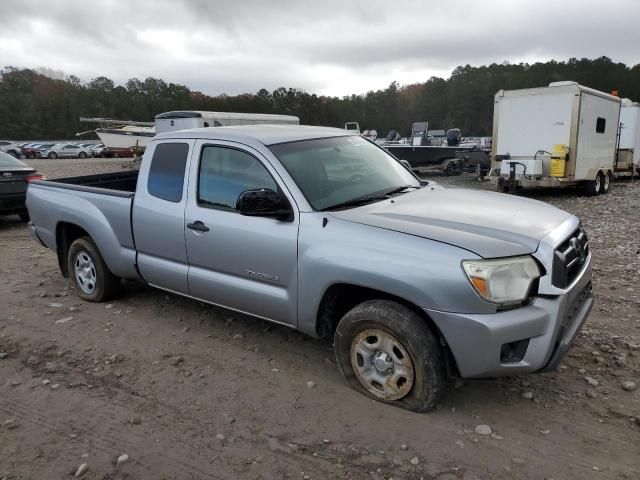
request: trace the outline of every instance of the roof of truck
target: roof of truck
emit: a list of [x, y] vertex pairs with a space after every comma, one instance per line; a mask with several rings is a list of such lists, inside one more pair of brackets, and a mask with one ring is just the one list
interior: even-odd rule
[[313, 139], [352, 135], [354, 133], [337, 128], [297, 125], [245, 125], [243, 126], [215, 127], [182, 130], [158, 134], [154, 138], [159, 140], [175, 138], [186, 139], [199, 139], [239, 141], [246, 143], [253, 140], [266, 145], [271, 145]]

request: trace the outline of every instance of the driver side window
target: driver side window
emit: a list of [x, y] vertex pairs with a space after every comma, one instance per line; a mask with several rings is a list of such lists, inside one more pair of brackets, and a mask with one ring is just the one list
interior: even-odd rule
[[278, 186], [261, 162], [251, 155], [243, 151], [227, 147], [213, 146], [205, 146], [202, 151], [198, 179], [198, 189], [197, 198], [200, 205], [206, 207], [235, 210], [238, 197], [245, 190], [265, 188], [277, 191]]

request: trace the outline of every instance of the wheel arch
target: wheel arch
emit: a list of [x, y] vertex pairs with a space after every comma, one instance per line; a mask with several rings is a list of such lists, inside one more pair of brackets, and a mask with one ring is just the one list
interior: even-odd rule
[[451, 377], [459, 374], [455, 359], [442, 332], [424, 310], [413, 303], [401, 297], [381, 290], [348, 283], [334, 283], [326, 289], [319, 304], [316, 316], [316, 332], [319, 337], [327, 341], [333, 341], [333, 337], [340, 319], [350, 310], [361, 303], [371, 300], [387, 300], [396, 302], [415, 312], [424, 322], [438, 340], [443, 350], [447, 372]]
[[87, 231], [78, 225], [68, 222], [61, 221], [56, 226], [56, 251], [58, 259], [58, 263], [62, 274], [65, 278], [69, 278], [69, 273], [67, 263], [67, 257], [69, 248], [73, 242], [77, 239], [85, 236], [91, 238], [91, 237]]

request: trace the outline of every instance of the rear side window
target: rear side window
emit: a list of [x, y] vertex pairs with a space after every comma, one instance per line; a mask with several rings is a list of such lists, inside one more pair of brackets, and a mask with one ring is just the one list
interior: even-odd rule
[[606, 119], [601, 117], [598, 117], [596, 123], [596, 133], [603, 133], [605, 132], [606, 124]]
[[185, 170], [189, 148], [188, 144], [182, 143], [161, 143], [156, 146], [152, 159], [148, 177], [148, 182], [147, 187], [149, 194], [158, 198], [172, 202], [178, 203], [182, 200]]

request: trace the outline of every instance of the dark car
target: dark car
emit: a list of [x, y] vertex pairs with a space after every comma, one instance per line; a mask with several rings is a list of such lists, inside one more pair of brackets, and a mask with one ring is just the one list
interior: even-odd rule
[[22, 155], [27, 159], [34, 159], [39, 157], [38, 149], [43, 144], [32, 143], [28, 143], [30, 144], [26, 144], [21, 147]]
[[23, 221], [29, 221], [29, 216], [25, 204], [25, 200], [28, 183], [32, 181], [44, 179], [44, 176], [40, 174], [33, 168], [8, 154], [0, 152], [0, 215], [11, 215], [18, 214]]

